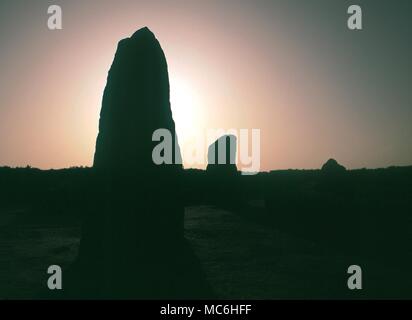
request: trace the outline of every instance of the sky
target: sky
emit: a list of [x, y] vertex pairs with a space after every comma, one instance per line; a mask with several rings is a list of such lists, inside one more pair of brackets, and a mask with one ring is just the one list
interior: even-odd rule
[[[92, 165], [103, 91], [118, 41], [131, 35], [138, 29], [147, 25], [156, 36], [165, 53], [169, 69], [171, 104], [185, 166], [204, 168], [206, 164], [187, 164], [185, 155], [202, 140], [209, 129], [260, 129], [260, 171], [294, 168], [318, 168], [331, 157], [349, 168], [370, 168], [412, 164], [411, 30], [412, 1], [334, 0], [297, 1], [293, 0], [229, 0], [177, 1], [76, 0], [44, 1], [2, 0], [0, 6], [0, 166], [31, 166], [45, 169]], [[352, 4], [360, 4], [363, 14], [363, 31], [352, 31], [347, 28], [347, 8]], [[48, 5], [59, 4], [63, 12], [63, 30], [48, 30]]]

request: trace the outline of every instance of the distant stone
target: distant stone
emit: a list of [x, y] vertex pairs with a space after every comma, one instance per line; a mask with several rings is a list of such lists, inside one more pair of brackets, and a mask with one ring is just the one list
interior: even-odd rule
[[336, 173], [345, 172], [346, 170], [346, 168], [338, 163], [335, 159], [330, 159], [322, 166], [321, 170], [326, 173]]
[[212, 144], [208, 147], [208, 159], [207, 172], [219, 173], [224, 174], [233, 174], [237, 172], [236, 161], [237, 144], [237, 140], [236, 136], [232, 135], [224, 135], [218, 139]]

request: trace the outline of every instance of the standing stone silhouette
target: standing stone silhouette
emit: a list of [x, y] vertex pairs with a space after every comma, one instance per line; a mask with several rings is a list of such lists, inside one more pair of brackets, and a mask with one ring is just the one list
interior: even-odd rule
[[236, 136], [232, 135], [224, 135], [218, 139], [212, 144], [208, 147], [208, 159], [207, 172], [214, 174], [214, 173], [219, 174], [232, 175], [237, 173], [236, 161], [237, 141]]
[[[169, 83], [166, 59], [158, 40], [146, 26], [134, 33], [131, 37], [120, 41], [107, 80], [104, 92], [93, 167], [94, 181], [94, 204], [84, 224], [78, 261], [75, 268], [76, 280], [75, 295], [96, 298], [178, 298], [201, 297], [209, 290], [201, 272], [200, 265], [183, 236], [183, 225], [184, 209], [180, 191], [182, 171], [182, 164], [155, 165], [152, 160], [152, 151], [157, 142], [152, 142], [152, 134], [156, 129], [166, 128], [175, 136], [175, 128], [169, 100]], [[175, 162], [181, 163], [179, 146], [173, 146]]]
[[207, 181], [210, 191], [208, 195], [210, 201], [214, 202], [216, 204], [227, 207], [228, 206], [232, 207], [240, 204], [239, 195], [239, 177], [236, 164], [237, 140], [236, 136], [232, 135], [223, 135], [208, 147], [208, 164], [206, 169], [207, 177]]
[[346, 171], [346, 168], [338, 163], [335, 159], [329, 159], [326, 163], [322, 165], [322, 169], [321, 167], [322, 172], [331, 174], [336, 173], [341, 173]]
[[[105, 171], [112, 171], [120, 169], [135, 170], [150, 170], [150, 174], [154, 171], [159, 171], [159, 167], [154, 165], [152, 159], [152, 150], [156, 143], [152, 141], [152, 133], [159, 128], [165, 128], [175, 135], [175, 126], [172, 116], [169, 99], [169, 80], [166, 59], [159, 43], [151, 31], [146, 27], [134, 33], [131, 38], [120, 40], [112, 66], [109, 72], [107, 83], [104, 93], [94, 160], [94, 168]], [[180, 152], [178, 147], [178, 153], [175, 157], [180, 159]], [[177, 168], [181, 169], [181, 165], [177, 165], [173, 170]], [[172, 167], [165, 166], [168, 170]]]

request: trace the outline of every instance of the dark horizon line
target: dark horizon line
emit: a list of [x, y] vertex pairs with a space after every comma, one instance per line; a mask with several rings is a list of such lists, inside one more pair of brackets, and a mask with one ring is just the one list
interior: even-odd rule
[[[0, 169], [26, 169], [42, 171], [57, 171], [79, 169], [93, 169], [93, 166], [84, 166], [82, 165], [78, 166], [74, 166], [59, 168], [50, 168], [44, 169], [36, 167], [32, 167], [31, 165], [22, 166], [18, 166], [0, 165]], [[378, 167], [370, 168], [366, 167], [356, 168], [351, 168], [353, 169], [346, 168], [346, 171], [372, 170], [388, 169], [395, 168], [412, 168], [412, 164], [407, 165], [391, 165], [384, 167]], [[265, 173], [269, 173], [275, 171], [322, 171], [321, 166], [318, 168], [298, 168], [276, 169], [272, 169], [263, 171], [259, 171], [255, 174]], [[184, 171], [193, 170], [202, 171], [206, 172], [206, 168], [203, 169], [199, 168], [187, 168], [183, 167]], [[243, 171], [244, 172], [255, 172], [253, 171]], [[237, 171], [242, 172], [242, 169]]]

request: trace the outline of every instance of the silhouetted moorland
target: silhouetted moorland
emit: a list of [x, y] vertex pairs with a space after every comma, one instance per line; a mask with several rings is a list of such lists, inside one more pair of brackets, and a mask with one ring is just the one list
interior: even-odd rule
[[[270, 226], [288, 235], [310, 241], [316, 244], [316, 251], [321, 250], [324, 255], [332, 257], [337, 252], [349, 256], [351, 261], [376, 261], [376, 265], [393, 266], [398, 271], [390, 276], [397, 283], [384, 285], [385, 290], [392, 285], [397, 290], [372, 292], [368, 297], [385, 297], [384, 292], [389, 292], [388, 297], [412, 297], [409, 285], [411, 277], [405, 279], [412, 266], [412, 250], [410, 246], [412, 238], [412, 167], [392, 167], [383, 169], [362, 169], [331, 173], [324, 170], [282, 170], [260, 173], [254, 176], [237, 175], [233, 185], [226, 184], [228, 197], [225, 194], [225, 190], [216, 187], [216, 176], [209, 175], [203, 170], [190, 169], [182, 171], [182, 190], [184, 205], [192, 207], [209, 205], [228, 209], [252, 227], [256, 225]], [[66, 217], [70, 217], [80, 222], [86, 220], [101, 195], [101, 183], [95, 172], [90, 168], [74, 168], [58, 170], [41, 170], [33, 168], [18, 168], [0, 167], [0, 178], [1, 210], [19, 209], [25, 212], [34, 220], [62, 218], [61, 223], [64, 227]], [[261, 252], [259, 260], [272, 253]], [[344, 291], [333, 297], [345, 297]], [[397, 288], [402, 284], [408, 284], [406, 288]], [[382, 274], [383, 278], [387, 279], [388, 275]], [[285, 253], [289, 250], [285, 245]], [[311, 291], [307, 288], [309, 297]], [[236, 190], [235, 197], [232, 190]]]
[[[248, 176], [237, 175], [233, 185], [226, 185], [227, 190], [222, 190], [216, 182], [216, 177], [203, 170], [187, 169], [182, 172], [182, 192], [185, 206], [202, 205], [216, 205], [236, 210], [252, 219], [265, 219], [280, 228], [319, 241], [350, 247], [355, 243], [361, 241], [374, 241], [382, 246], [390, 246], [397, 238], [400, 242], [395, 246], [391, 246], [392, 251], [402, 250], [402, 237], [410, 237], [412, 228], [412, 166], [375, 169], [360, 169], [330, 174], [320, 170], [279, 170]], [[41, 170], [29, 167], [23, 168], [0, 167], [1, 208], [18, 207], [30, 209], [33, 215], [55, 215], [74, 214], [81, 218], [86, 216], [89, 208], [99, 197], [100, 181], [91, 168], [79, 167], [57, 170]], [[233, 193], [232, 189], [236, 189], [236, 198], [227, 198], [226, 194]]]

